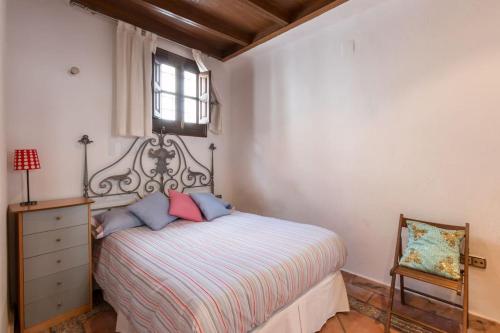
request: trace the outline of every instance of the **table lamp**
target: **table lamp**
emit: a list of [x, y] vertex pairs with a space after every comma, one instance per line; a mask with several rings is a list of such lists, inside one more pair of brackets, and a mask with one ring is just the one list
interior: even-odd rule
[[20, 204], [23, 206], [32, 205], [36, 205], [38, 201], [31, 201], [30, 198], [29, 172], [31, 170], [40, 169], [40, 162], [38, 156], [37, 149], [15, 149], [14, 166], [14, 170], [26, 170], [27, 192], [27, 201]]

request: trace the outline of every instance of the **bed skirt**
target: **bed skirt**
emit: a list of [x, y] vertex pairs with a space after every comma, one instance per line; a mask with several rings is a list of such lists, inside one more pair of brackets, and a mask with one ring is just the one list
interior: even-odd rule
[[[349, 307], [345, 285], [340, 270], [327, 276], [319, 283], [292, 303], [272, 316], [265, 322], [251, 331], [253, 333], [310, 333], [319, 331], [325, 322], [338, 312], [344, 312], [349, 311]], [[124, 315], [117, 311], [117, 317], [116, 332], [123, 333], [134, 333], [134, 329]]]

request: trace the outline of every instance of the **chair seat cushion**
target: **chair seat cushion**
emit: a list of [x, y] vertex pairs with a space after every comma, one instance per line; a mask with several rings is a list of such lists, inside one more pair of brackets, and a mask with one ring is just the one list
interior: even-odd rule
[[465, 233], [463, 230], [451, 230], [439, 228], [428, 224], [407, 220], [408, 232], [408, 243], [404, 250], [399, 263], [400, 265], [441, 276], [451, 279], [456, 280], [460, 279], [460, 245]]

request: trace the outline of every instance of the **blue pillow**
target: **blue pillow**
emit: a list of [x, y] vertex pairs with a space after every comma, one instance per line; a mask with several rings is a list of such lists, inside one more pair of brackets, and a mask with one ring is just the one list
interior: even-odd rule
[[165, 227], [169, 223], [177, 219], [177, 217], [168, 214], [169, 208], [169, 201], [165, 194], [160, 192], [156, 192], [149, 195], [128, 207], [128, 210], [141, 220], [145, 224], [153, 230], [159, 230]]
[[230, 214], [230, 210], [226, 207], [231, 205], [221, 199], [217, 198], [213, 194], [209, 193], [193, 193], [189, 195], [198, 206], [207, 220], [210, 221], [218, 217]]
[[96, 238], [100, 238], [105, 237], [112, 233], [129, 228], [137, 227], [143, 225], [143, 224], [137, 217], [132, 214], [125, 208], [116, 208], [109, 211], [104, 212], [94, 216], [98, 223], [98, 227], [99, 231]]
[[209, 194], [215, 198], [224, 205], [224, 207], [228, 209], [232, 209], [233, 208], [232, 204], [227, 202], [221, 198], [216, 197], [214, 196], [210, 193], [205, 193], [208, 194]]

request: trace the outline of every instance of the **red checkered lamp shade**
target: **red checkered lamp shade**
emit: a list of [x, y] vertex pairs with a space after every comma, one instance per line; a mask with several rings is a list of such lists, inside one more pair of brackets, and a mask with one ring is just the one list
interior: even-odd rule
[[15, 151], [14, 164], [14, 170], [27, 170], [40, 169], [40, 162], [38, 156], [37, 149], [19, 149]]

